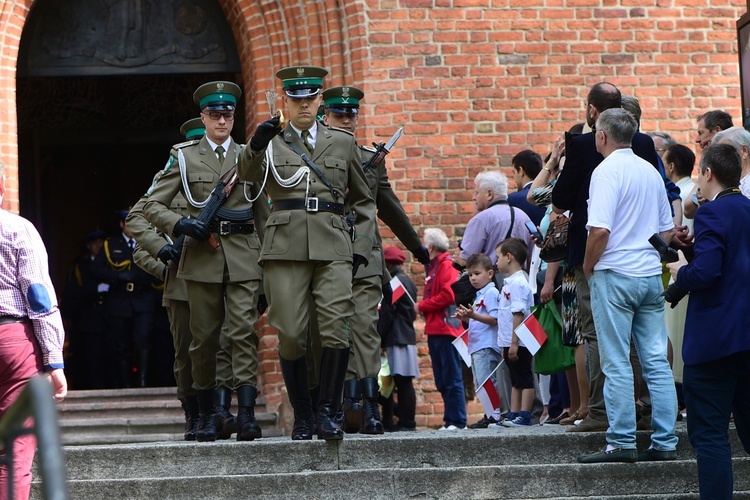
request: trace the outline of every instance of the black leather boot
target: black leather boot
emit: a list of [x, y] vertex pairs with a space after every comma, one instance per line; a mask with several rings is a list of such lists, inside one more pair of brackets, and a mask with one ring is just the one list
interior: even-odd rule
[[313, 415], [308, 384], [307, 363], [304, 356], [292, 361], [280, 357], [280, 364], [288, 395], [291, 404], [294, 410], [294, 425], [291, 436], [293, 440], [311, 440], [314, 428]]
[[341, 400], [344, 381], [349, 359], [349, 347], [341, 349], [324, 348], [322, 357], [320, 379], [320, 398], [318, 402], [316, 428], [318, 439], [331, 440], [342, 440], [344, 433], [340, 426], [335, 423], [335, 414]]
[[199, 419], [196, 431], [196, 440], [200, 442], [211, 442], [216, 440], [215, 415], [214, 404], [213, 399], [214, 395], [214, 391], [210, 389], [208, 390], [199, 390], [197, 396], [199, 411]]
[[346, 433], [355, 433], [359, 432], [363, 417], [361, 399], [362, 396], [361, 391], [360, 381], [356, 379], [345, 380], [344, 387], [344, 391], [342, 407], [343, 419], [343, 428]]
[[199, 409], [197, 396], [186, 396], [182, 404], [185, 414], [185, 425], [184, 440], [189, 441], [196, 441], [196, 429], [199, 419]]
[[232, 434], [237, 433], [237, 425], [236, 418], [230, 413], [232, 392], [231, 388], [223, 387], [219, 387], [214, 392], [214, 400], [216, 415], [215, 420], [215, 424], [217, 435], [217, 439], [221, 440], [225, 440], [230, 438]]
[[255, 418], [254, 411], [257, 395], [257, 388], [249, 385], [237, 387], [238, 403], [237, 426], [237, 441], [251, 441], [262, 436], [262, 431]]
[[384, 427], [380, 419], [378, 400], [379, 387], [377, 379], [373, 377], [361, 379], [362, 391], [364, 406], [360, 432], [364, 434], [384, 434]]

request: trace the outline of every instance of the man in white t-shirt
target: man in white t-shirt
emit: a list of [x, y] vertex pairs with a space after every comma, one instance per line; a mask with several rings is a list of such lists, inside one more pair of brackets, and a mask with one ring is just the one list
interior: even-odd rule
[[[647, 241], [656, 232], [669, 242], [675, 233], [668, 201], [661, 178], [652, 165], [636, 156], [631, 149], [631, 140], [637, 129], [636, 121], [628, 112], [621, 109], [611, 109], [602, 113], [597, 120], [595, 137], [597, 150], [606, 158], [593, 172], [590, 185], [587, 228], [589, 232], [583, 266], [583, 271], [590, 285], [593, 316], [598, 335], [601, 366], [605, 376], [604, 395], [609, 423], [606, 448], [596, 453], [577, 457], [581, 463], [613, 462], [633, 462], [639, 460], [676, 460], [677, 438], [674, 433], [677, 405], [674, 383], [667, 359], [667, 336], [664, 320], [664, 304], [659, 253]], [[653, 402], [651, 447], [639, 455], [636, 448], [636, 419], [630, 351], [631, 337], [635, 344]]]

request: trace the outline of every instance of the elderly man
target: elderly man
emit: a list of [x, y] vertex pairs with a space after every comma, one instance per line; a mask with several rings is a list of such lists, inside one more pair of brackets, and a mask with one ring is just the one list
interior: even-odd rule
[[[584, 463], [613, 462], [633, 462], [637, 460], [672, 460], [676, 458], [677, 438], [674, 433], [677, 406], [676, 393], [667, 357], [667, 335], [664, 323], [664, 303], [660, 294], [663, 290], [660, 257], [648, 240], [656, 232], [667, 241], [672, 239], [674, 231], [670, 208], [660, 175], [649, 163], [635, 155], [631, 148], [631, 141], [637, 129], [637, 122], [626, 110], [610, 109], [601, 113], [596, 122], [596, 149], [606, 159], [593, 171], [589, 190], [588, 235], [583, 270], [591, 286], [591, 301], [598, 338], [601, 368], [605, 377], [604, 396], [610, 425], [607, 431], [607, 447], [599, 452], [578, 457], [578, 461]], [[653, 402], [651, 447], [639, 456], [636, 449], [636, 420], [633, 389], [633, 375], [630, 359], [631, 337], [635, 344]]]
[[528, 244], [529, 256], [533, 248], [533, 242], [528, 231], [525, 227], [525, 223], [530, 220], [527, 214], [521, 210], [509, 206], [507, 198], [508, 182], [505, 175], [496, 171], [487, 171], [477, 175], [474, 182], [475, 187], [473, 195], [473, 199], [477, 213], [472, 218], [467, 225], [460, 245], [461, 251], [457, 260], [459, 264], [463, 266], [470, 255], [477, 253], [482, 253], [489, 256], [494, 265], [496, 261], [495, 248], [502, 241], [510, 237], [520, 238]]

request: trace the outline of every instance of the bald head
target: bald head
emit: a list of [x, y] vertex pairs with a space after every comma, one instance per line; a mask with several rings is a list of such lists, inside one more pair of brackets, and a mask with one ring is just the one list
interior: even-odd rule
[[617, 87], [610, 83], [606, 82], [600, 82], [591, 87], [587, 97], [587, 123], [593, 129], [599, 114], [608, 109], [620, 108], [622, 105], [621, 94]]

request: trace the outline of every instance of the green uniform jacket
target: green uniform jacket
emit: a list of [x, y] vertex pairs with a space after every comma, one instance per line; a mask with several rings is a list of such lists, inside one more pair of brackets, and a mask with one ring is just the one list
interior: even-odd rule
[[[261, 260], [324, 261], [352, 261], [352, 253], [360, 255], [369, 260], [376, 232], [375, 211], [373, 199], [361, 168], [359, 155], [353, 136], [348, 133], [319, 126], [314, 151], [310, 158], [325, 175], [339, 195], [337, 200], [314, 171], [310, 171], [310, 197], [316, 196], [321, 202], [344, 203], [344, 193], [349, 189], [349, 203], [356, 216], [356, 239], [353, 245], [344, 216], [323, 211], [309, 212], [303, 209], [273, 211], [267, 221]], [[272, 139], [273, 162], [281, 179], [288, 179], [306, 164], [286, 143], [294, 143], [300, 151], [306, 151], [301, 139], [291, 126], [287, 125], [282, 135]], [[242, 151], [238, 167], [239, 178], [247, 180], [262, 181], [266, 172], [265, 150], [256, 153], [248, 146]], [[273, 202], [285, 200], [304, 200], [307, 184], [304, 177], [294, 188], [280, 187], [270, 170], [267, 174], [266, 189]]]
[[[172, 150], [171, 167], [166, 170], [153, 187], [143, 210], [145, 217], [158, 228], [168, 234], [174, 234], [174, 226], [183, 216], [171, 210], [169, 205], [178, 193], [185, 195], [179, 167], [178, 150], [184, 154], [188, 187], [193, 198], [198, 203], [206, 200], [223, 175], [235, 164], [241, 147], [232, 140], [222, 166], [205, 137], [198, 142], [194, 141], [175, 146]], [[260, 280], [262, 276], [257, 256], [260, 246], [260, 235], [257, 230], [251, 234], [235, 234], [224, 236], [213, 233], [220, 246], [215, 250], [206, 242], [198, 242], [190, 238], [186, 239], [179, 265], [177, 276], [187, 280], [208, 283], [223, 283], [225, 266], [231, 282], [241, 282], [251, 280]], [[255, 185], [239, 182], [222, 206], [232, 210], [242, 210], [252, 207], [245, 197], [252, 199], [259, 193]], [[252, 205], [256, 220], [256, 228], [262, 227], [262, 223], [268, 213], [267, 199], [262, 194]], [[188, 204], [187, 213], [193, 218], [197, 218], [202, 209]]]
[[[399, 199], [394, 192], [388, 178], [384, 159], [374, 168], [370, 168], [364, 173], [377, 208], [377, 215], [393, 232], [398, 239], [412, 252], [421, 246], [421, 240], [412, 225]], [[356, 278], [363, 278], [371, 276], [382, 276], [384, 269], [384, 261], [382, 249], [382, 239], [376, 224], [376, 239], [372, 249], [372, 256], [367, 267], [361, 267], [356, 274]], [[368, 161], [375, 150], [360, 146], [362, 162]]]

